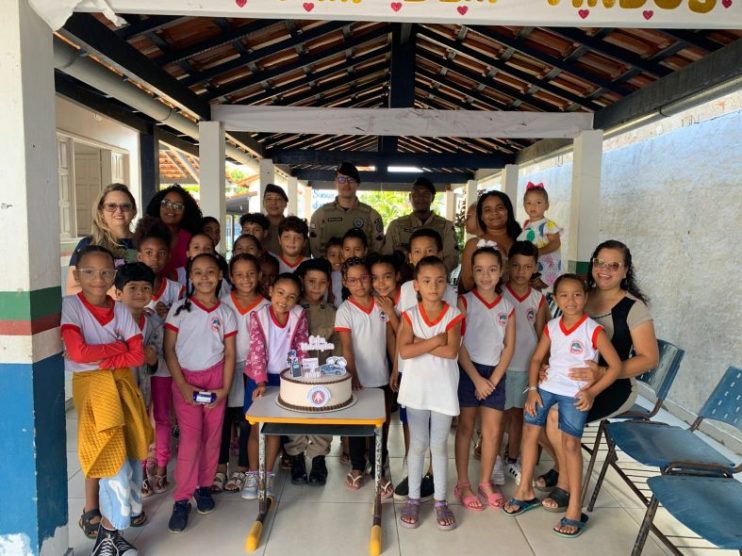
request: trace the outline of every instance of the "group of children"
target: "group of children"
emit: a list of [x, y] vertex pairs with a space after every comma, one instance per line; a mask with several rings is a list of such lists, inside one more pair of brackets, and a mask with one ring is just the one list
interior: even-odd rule
[[[147, 216], [138, 223], [134, 238], [139, 261], [115, 269], [112, 254], [102, 247], [90, 246], [79, 252], [75, 275], [83, 291], [64, 299], [62, 327], [67, 370], [74, 371], [75, 402], [80, 414], [79, 452], [86, 476], [102, 480], [86, 483], [86, 500], [99, 497], [101, 526], [92, 527], [93, 510], [84, 511], [80, 524], [96, 542], [93, 554], [137, 554], [118, 531], [146, 522], [140, 498], [169, 489], [167, 474], [174, 424], [178, 431], [170, 531], [186, 530], [192, 501], [202, 515], [214, 511], [214, 491], [239, 492], [244, 499], [255, 499], [262, 480], [272, 496], [273, 468], [282, 448], [290, 463], [292, 484], [325, 485], [331, 437], [267, 438], [267, 476], [258, 476], [258, 430], [245, 422], [244, 413], [253, 401], [278, 384], [290, 350], [302, 357], [301, 345], [311, 334], [326, 337], [346, 360], [354, 389], [378, 388], [384, 391], [387, 415], [383, 444], [381, 496], [406, 498], [400, 518], [403, 527], [418, 527], [420, 501], [433, 494], [436, 525], [444, 531], [457, 526], [447, 502], [447, 441], [453, 418], [458, 416], [455, 446], [457, 481], [453, 494], [468, 511], [500, 508], [515, 516], [538, 505], [531, 486], [539, 433], [550, 407], [557, 404], [568, 460], [571, 498], [567, 514], [554, 531], [565, 536], [578, 536], [584, 525], [579, 496], [581, 471], [579, 444], [585, 417], [595, 395], [616, 378], [620, 363], [603, 330], [583, 313], [587, 291], [576, 275], [561, 275], [552, 286], [562, 318], [551, 320], [543, 294], [530, 285], [539, 265], [539, 248], [530, 241], [516, 241], [507, 255], [484, 243], [472, 255], [474, 289], [459, 297], [448, 282], [440, 235], [432, 229], [420, 228], [411, 235], [407, 262], [399, 256], [368, 255], [368, 238], [357, 228], [328, 243], [324, 259], [306, 258], [308, 229], [305, 221], [289, 215], [278, 227], [280, 254], [264, 249], [269, 223], [262, 214], [246, 214], [240, 221], [243, 233], [235, 240], [229, 264], [216, 252], [220, 225], [212, 218], [205, 218], [203, 231], [190, 237], [187, 265], [169, 276], [163, 275], [172, 241], [168, 227]], [[408, 477], [394, 488], [388, 478], [387, 431], [395, 392], [404, 426]], [[507, 457], [513, 466], [521, 459], [519, 488], [507, 504], [492, 476], [507, 420], [509, 426]], [[349, 438], [346, 446], [350, 469], [344, 483], [350, 490], [359, 490], [373, 461], [367, 463], [367, 446], [364, 438]], [[599, 349], [609, 369], [596, 384], [582, 386], [567, 377], [568, 369], [596, 356]], [[467, 477], [471, 440], [476, 427], [481, 430], [481, 468], [476, 490]], [[406, 262], [414, 271], [412, 278], [400, 284]], [[539, 372], [548, 359], [548, 379], [539, 385]], [[424, 458], [430, 450], [431, 470], [424, 474]], [[237, 456], [237, 467], [228, 471], [233, 448]], [[123, 487], [129, 477], [137, 488]]]

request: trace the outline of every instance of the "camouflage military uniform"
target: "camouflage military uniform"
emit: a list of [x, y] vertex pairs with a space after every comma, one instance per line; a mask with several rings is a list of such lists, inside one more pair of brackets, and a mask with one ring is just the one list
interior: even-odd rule
[[369, 252], [381, 252], [384, 240], [383, 222], [378, 212], [370, 206], [356, 199], [354, 206], [346, 210], [339, 205], [336, 198], [333, 202], [325, 204], [314, 212], [311, 218], [309, 235], [311, 252], [314, 257], [324, 257], [325, 244], [332, 237], [342, 238], [346, 231], [352, 228], [359, 228], [366, 234], [369, 244]]
[[456, 233], [452, 222], [434, 213], [423, 223], [415, 214], [410, 214], [394, 220], [389, 224], [382, 253], [390, 254], [395, 250], [402, 250], [409, 253], [409, 240], [412, 233], [421, 228], [429, 228], [438, 232], [441, 236], [443, 244], [442, 258], [449, 273], [459, 265], [459, 254]]

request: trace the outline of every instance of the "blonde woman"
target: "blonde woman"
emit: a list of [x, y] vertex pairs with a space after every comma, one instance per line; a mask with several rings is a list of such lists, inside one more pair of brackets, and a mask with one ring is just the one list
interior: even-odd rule
[[78, 244], [71, 257], [67, 275], [65, 293], [69, 295], [79, 293], [81, 289], [73, 273], [77, 266], [78, 252], [90, 245], [96, 245], [104, 247], [114, 254], [116, 267], [120, 266], [127, 262], [136, 262], [136, 254], [132, 242], [131, 224], [137, 213], [137, 208], [135, 199], [126, 185], [118, 183], [114, 183], [104, 188], [97, 199], [93, 209], [94, 213], [91, 228], [91, 235], [84, 237]]

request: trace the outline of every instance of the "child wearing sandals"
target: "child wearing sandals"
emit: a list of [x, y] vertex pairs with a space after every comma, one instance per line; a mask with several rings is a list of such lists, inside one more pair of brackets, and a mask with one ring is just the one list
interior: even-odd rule
[[[233, 256], [229, 263], [230, 277], [234, 289], [226, 296], [222, 297], [223, 304], [232, 309], [237, 321], [237, 333], [235, 345], [235, 367], [223, 422], [218, 464], [212, 487], [212, 492], [241, 492], [245, 486], [249, 467], [248, 454], [248, 440], [250, 433], [250, 428], [244, 416], [245, 386], [245, 378], [244, 371], [250, 349], [249, 327], [251, 314], [269, 303], [259, 292], [260, 277], [259, 262], [254, 256], [247, 254], [239, 254]], [[237, 429], [238, 456], [237, 469], [233, 471], [225, 485], [230, 455], [230, 448], [233, 427]]]
[[442, 300], [447, 286], [445, 265], [439, 257], [430, 256], [420, 259], [415, 270], [414, 286], [423, 301], [403, 313], [397, 340], [399, 354], [405, 362], [404, 375], [399, 392], [399, 403], [406, 406], [411, 439], [408, 461], [408, 497], [401, 514], [401, 526], [414, 529], [419, 523], [420, 493], [425, 455], [430, 447], [434, 479], [436, 523], [442, 531], [456, 528], [456, 520], [447, 503], [447, 469], [448, 457], [447, 442], [453, 417], [459, 414], [459, 403], [457, 392], [459, 373], [456, 362], [461, 342], [461, 329], [464, 316], [456, 307], [451, 307]]
[[[588, 412], [596, 396], [615, 380], [621, 368], [621, 361], [602, 327], [584, 313], [587, 295], [586, 284], [576, 274], [564, 274], [557, 279], [554, 285], [555, 299], [563, 315], [548, 322], [530, 362], [528, 395], [525, 405], [525, 423], [521, 448], [522, 472], [520, 484], [504, 508], [505, 513], [512, 516], [519, 515], [541, 505], [539, 499], [535, 497], [532, 482], [537, 456], [538, 440], [551, 408], [557, 406], [569, 487], [569, 503], [565, 515], [553, 529], [556, 535], [571, 538], [581, 535], [589, 516], [581, 513], [582, 502], [581, 497], [582, 466], [581, 439]], [[571, 368], [584, 366], [585, 361], [597, 361], [599, 352], [608, 365], [604, 375], [592, 384], [572, 380], [568, 375]], [[547, 354], [549, 371], [547, 378], [537, 387], [539, 370]]]
[[[465, 316], [463, 343], [459, 351], [460, 378], [458, 388], [458, 398], [461, 411], [456, 434], [456, 463], [458, 480], [454, 493], [464, 507], [472, 511], [481, 511], [487, 507], [497, 509], [503, 506], [504, 498], [498, 487], [493, 484], [491, 477], [502, 439], [502, 425], [506, 394], [506, 384], [505, 375], [513, 355], [515, 346], [515, 320], [513, 304], [501, 294], [501, 280], [503, 269], [502, 255], [494, 247], [484, 246], [476, 249], [472, 255], [472, 272], [475, 288], [459, 298], [459, 309]], [[468, 479], [469, 451], [477, 414], [480, 418], [481, 428], [481, 460], [479, 485], [475, 496]]]
[[[389, 370], [387, 358], [393, 346], [393, 332], [387, 315], [383, 313], [379, 304], [371, 293], [371, 277], [369, 268], [364, 259], [352, 256], [344, 261], [342, 268], [344, 286], [350, 292], [350, 296], [341, 304], [336, 313], [335, 329], [339, 334], [343, 356], [347, 362], [346, 370], [351, 374], [353, 389], [358, 390], [364, 388], [381, 388], [384, 393], [386, 413], [386, 419], [383, 431], [382, 456], [382, 466], [386, 463], [388, 456], [387, 445], [389, 420], [391, 405], [391, 391], [389, 387]], [[366, 467], [366, 441], [364, 437], [350, 437], [349, 444], [352, 470], [347, 474], [345, 484], [351, 490], [357, 490], [361, 488]], [[393, 486], [382, 470], [381, 477], [381, 498], [386, 499], [393, 495]]]

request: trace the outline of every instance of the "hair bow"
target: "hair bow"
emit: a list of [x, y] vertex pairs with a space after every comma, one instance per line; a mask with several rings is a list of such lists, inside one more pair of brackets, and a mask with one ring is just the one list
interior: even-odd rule
[[529, 181], [526, 186], [526, 191], [534, 189], [545, 189], [543, 183], [540, 183], [536, 184], [532, 182]]
[[482, 239], [480, 239], [477, 244], [476, 246], [477, 248], [490, 247], [495, 249], [498, 250], [498, 246], [496, 242], [492, 240]]

